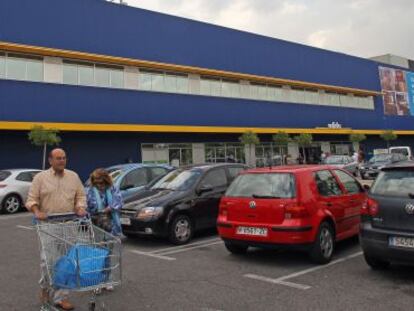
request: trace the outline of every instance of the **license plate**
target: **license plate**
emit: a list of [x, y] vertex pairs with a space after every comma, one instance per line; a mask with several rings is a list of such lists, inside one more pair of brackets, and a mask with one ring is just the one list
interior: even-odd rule
[[237, 230], [237, 234], [243, 235], [260, 236], [267, 236], [268, 232], [266, 228], [248, 227], [238, 227]]
[[390, 237], [389, 240], [389, 244], [392, 246], [408, 248], [414, 248], [414, 238], [400, 237]]
[[124, 225], [131, 225], [131, 221], [130, 218], [121, 218], [120, 221], [121, 219], [121, 224]]

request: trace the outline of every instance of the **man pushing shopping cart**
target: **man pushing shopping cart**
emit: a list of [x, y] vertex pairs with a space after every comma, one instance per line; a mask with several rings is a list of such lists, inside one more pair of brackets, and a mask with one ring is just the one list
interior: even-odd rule
[[66, 169], [66, 153], [61, 149], [54, 149], [49, 156], [50, 169], [42, 172], [35, 176], [28, 197], [26, 208], [34, 214], [39, 239], [41, 264], [41, 277], [40, 281], [42, 310], [53, 310], [53, 305], [65, 310], [71, 310], [75, 308], [68, 300], [69, 291], [91, 291], [92, 297], [89, 310], [95, 310], [95, 291], [107, 286], [119, 285], [121, 281], [121, 274], [120, 265], [121, 253], [120, 240], [99, 228], [95, 227], [86, 216], [86, 199], [83, 186], [77, 174]]

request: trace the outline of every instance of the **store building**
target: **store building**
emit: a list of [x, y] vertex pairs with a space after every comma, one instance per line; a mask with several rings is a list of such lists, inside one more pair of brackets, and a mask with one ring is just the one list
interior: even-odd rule
[[[69, 165], [84, 177], [94, 168], [130, 161], [171, 163], [177, 165], [207, 162], [252, 161], [260, 165], [281, 155], [281, 147], [272, 144], [272, 134], [282, 130], [293, 135], [305, 132], [313, 134], [314, 142], [305, 151], [310, 160], [317, 161], [322, 151], [347, 155], [355, 148], [348, 138], [350, 133], [363, 133], [369, 136], [363, 143], [367, 153], [386, 144], [378, 136], [384, 129], [393, 129], [400, 137], [394, 144], [414, 146], [414, 100], [410, 83], [412, 76], [410, 69], [376, 60], [364, 59], [267, 37], [99, 0], [16, 0], [0, 2], [0, 168], [15, 167], [40, 167], [42, 151], [28, 142], [27, 133], [36, 124], [59, 129], [62, 140], [61, 146], [68, 151]], [[251, 154], [238, 138], [248, 129], [259, 134], [261, 142]], [[299, 147], [292, 142], [283, 150], [295, 160], [299, 155]]]

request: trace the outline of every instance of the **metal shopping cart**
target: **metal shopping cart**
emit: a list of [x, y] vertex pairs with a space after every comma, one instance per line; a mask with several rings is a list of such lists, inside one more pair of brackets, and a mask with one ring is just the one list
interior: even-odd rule
[[[80, 218], [74, 214], [55, 214], [48, 217], [47, 221], [38, 222], [36, 226], [38, 235], [43, 273], [46, 279], [48, 293], [61, 289], [78, 292], [90, 292], [89, 311], [95, 311], [97, 304], [97, 295], [100, 290], [109, 286], [117, 286], [121, 284], [121, 243], [120, 239], [92, 224], [91, 218]], [[48, 302], [43, 304], [40, 310], [55, 310], [49, 296]], [[100, 309], [107, 310], [103, 301]]]

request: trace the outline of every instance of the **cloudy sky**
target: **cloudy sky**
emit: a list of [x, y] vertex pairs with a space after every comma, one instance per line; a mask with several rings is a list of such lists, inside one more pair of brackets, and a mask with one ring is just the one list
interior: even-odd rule
[[220, 25], [247, 31], [345, 53], [362, 57], [369, 57], [391, 53], [409, 58], [414, 60], [414, 0], [284, 0], [126, 0], [129, 5]]

